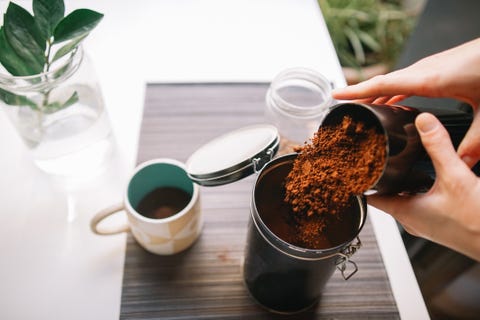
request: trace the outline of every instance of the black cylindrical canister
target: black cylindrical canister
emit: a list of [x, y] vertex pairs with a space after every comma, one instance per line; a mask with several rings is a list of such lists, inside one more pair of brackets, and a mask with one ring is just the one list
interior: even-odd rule
[[[424, 149], [419, 135], [414, 123], [416, 117], [423, 109], [403, 106], [380, 105], [357, 103], [340, 103], [331, 108], [320, 127], [337, 125], [345, 116], [349, 116], [355, 121], [361, 121], [369, 127], [374, 127], [381, 133], [385, 134], [386, 139], [386, 160], [383, 172], [377, 181], [371, 188], [381, 194], [387, 194], [403, 192], [414, 193], [427, 191], [433, 184], [435, 177], [434, 169], [430, 159]], [[449, 134], [455, 148], [457, 148], [469, 128], [472, 121], [472, 114], [462, 113], [439, 109], [437, 114], [433, 112], [445, 127]]]
[[[336, 268], [340, 269], [346, 280], [357, 271], [357, 265], [349, 259], [361, 245], [358, 235], [364, 224], [367, 212], [366, 200], [361, 196], [354, 196], [342, 219], [331, 228], [326, 228], [324, 235], [324, 249], [310, 249], [300, 247], [290, 242], [294, 232], [288, 218], [292, 213], [284, 200], [284, 180], [292, 168], [296, 154], [290, 154], [278, 158], [268, 163], [259, 174], [254, 187], [251, 205], [251, 217], [249, 223], [243, 272], [245, 283], [252, 297], [260, 304], [271, 311], [283, 313], [291, 313], [303, 311], [316, 303], [321, 296], [322, 290]], [[347, 264], [352, 267], [353, 271], [346, 271]]]

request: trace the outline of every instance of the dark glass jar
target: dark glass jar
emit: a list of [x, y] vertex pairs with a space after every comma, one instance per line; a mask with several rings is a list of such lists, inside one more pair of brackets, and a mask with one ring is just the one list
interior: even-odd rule
[[[353, 197], [350, 207], [346, 209], [350, 211], [350, 219], [346, 219], [342, 224], [327, 232], [325, 248], [319, 249], [309, 249], [300, 247], [286, 241], [289, 237], [290, 230], [288, 224], [281, 218], [284, 204], [282, 185], [285, 178], [292, 166], [297, 154], [290, 154], [278, 158], [268, 163], [260, 173], [254, 186], [251, 207], [251, 218], [249, 222], [245, 253], [244, 270], [244, 279], [251, 296], [260, 304], [271, 311], [283, 313], [293, 313], [302, 311], [314, 305], [320, 297], [325, 285], [332, 275], [336, 268], [340, 269], [346, 280], [357, 271], [357, 265], [349, 259], [361, 245], [358, 235], [364, 224], [367, 212], [366, 200], [362, 196]], [[353, 266], [353, 271], [346, 272], [347, 262]]]
[[357, 236], [365, 223], [367, 208], [365, 199], [361, 196], [352, 197], [350, 207], [344, 211], [351, 217], [330, 232], [326, 238], [329, 242], [320, 249], [305, 249], [284, 240], [290, 235], [282, 235], [276, 227], [285, 227], [281, 222], [286, 222], [276, 215], [281, 206], [291, 208], [285, 204], [282, 192], [284, 179], [291, 169], [297, 153], [285, 155], [272, 160], [279, 147], [278, 131], [274, 126], [263, 124], [238, 129], [215, 138], [198, 149], [191, 155], [186, 164], [187, 172], [191, 180], [203, 186], [216, 186], [234, 182], [253, 173], [258, 174], [253, 190], [251, 205], [251, 216], [248, 232], [243, 269], [245, 283], [253, 298], [270, 311], [289, 313], [301, 311], [314, 304], [319, 298], [324, 286], [337, 267], [346, 280], [357, 271], [357, 265], [349, 258], [362, 246]]

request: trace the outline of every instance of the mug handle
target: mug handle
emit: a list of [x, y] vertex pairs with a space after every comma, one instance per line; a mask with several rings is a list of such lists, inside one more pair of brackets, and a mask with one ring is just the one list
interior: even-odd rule
[[103, 220], [109, 216], [125, 209], [123, 203], [119, 203], [110, 207], [108, 207], [98, 212], [91, 220], [90, 227], [93, 232], [98, 235], [112, 235], [121, 233], [129, 231], [130, 227], [126, 224], [122, 226], [108, 230], [100, 230], [97, 228], [99, 223]]

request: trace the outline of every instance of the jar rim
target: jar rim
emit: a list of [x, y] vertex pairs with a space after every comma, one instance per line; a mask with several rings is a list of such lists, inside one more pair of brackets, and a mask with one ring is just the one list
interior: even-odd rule
[[287, 255], [297, 259], [308, 260], [322, 260], [338, 254], [341, 250], [350, 244], [359, 234], [363, 228], [367, 218], [368, 210], [365, 197], [361, 195], [354, 196], [358, 202], [360, 214], [360, 219], [357, 230], [351, 239], [337, 245], [328, 248], [316, 249], [311, 249], [298, 246], [290, 243], [284, 240], [273, 232], [266, 224], [262, 218], [256, 204], [255, 191], [259, 180], [261, 179], [262, 173], [273, 165], [284, 162], [293, 161], [297, 157], [298, 153], [292, 153], [277, 158], [269, 162], [262, 170], [258, 176], [256, 182], [252, 191], [251, 216], [254, 226], [262, 237], [273, 247], [277, 250]]
[[[279, 73], [272, 81], [269, 89], [267, 93], [267, 100], [271, 98], [280, 111], [289, 115], [301, 118], [316, 117], [321, 113], [326, 111], [333, 99], [331, 95], [331, 90], [332, 84], [326, 77], [314, 70], [302, 67], [295, 67], [286, 69]], [[320, 94], [326, 98], [323, 102], [317, 104], [306, 106], [299, 106], [288, 101], [281, 96], [278, 92], [279, 89], [283, 88], [288, 81], [292, 81], [295, 80], [303, 81], [311, 84], [318, 88]]]

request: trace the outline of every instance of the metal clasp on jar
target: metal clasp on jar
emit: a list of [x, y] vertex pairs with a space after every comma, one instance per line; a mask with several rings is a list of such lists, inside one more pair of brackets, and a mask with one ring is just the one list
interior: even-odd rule
[[[354, 255], [357, 250], [361, 248], [362, 244], [358, 236], [356, 243], [351, 243], [340, 252], [336, 254], [340, 257], [338, 257], [335, 262], [336, 267], [341, 273], [345, 281], [349, 279], [358, 271], [358, 267], [354, 261], [350, 260], [351, 256]], [[353, 270], [349, 274], [346, 272], [347, 268], [347, 263], [353, 264]]]
[[272, 147], [267, 149], [267, 151], [263, 154], [258, 157], [254, 158], [253, 157], [252, 163], [253, 161], [253, 168], [255, 173], [257, 173], [261, 171], [266, 164], [272, 160], [276, 152], [276, 149], [278, 149], [278, 143]]

